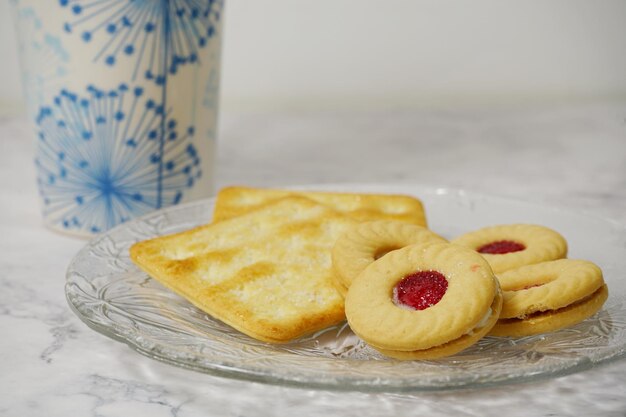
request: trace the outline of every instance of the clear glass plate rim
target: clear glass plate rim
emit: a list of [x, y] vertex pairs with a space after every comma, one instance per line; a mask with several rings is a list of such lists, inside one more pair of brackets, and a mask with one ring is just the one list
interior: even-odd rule
[[[509, 381], [509, 378], [480, 383], [480, 375], [474, 374], [466, 379], [458, 378], [454, 384], [442, 385], [438, 383], [422, 385], [417, 381], [417, 385], [394, 384], [393, 381], [378, 381], [372, 384], [351, 378], [342, 379], [334, 377], [328, 381], [319, 380], [315, 381], [307, 380], [307, 376], [295, 373], [282, 377], [261, 372], [257, 373], [249, 369], [244, 369], [224, 363], [216, 363], [207, 369], [206, 363], [199, 367], [197, 362], [183, 362], [172, 360], [165, 354], [159, 354], [152, 349], [137, 342], [137, 338], [122, 331], [117, 326], [112, 330], [93, 319], [90, 311], [76, 300], [69, 280], [76, 262], [96, 243], [118, 233], [134, 223], [140, 223], [160, 215], [209, 206], [213, 203], [214, 197], [167, 208], [157, 212], [153, 212], [124, 224], [120, 225], [93, 239], [80, 250], [70, 264], [67, 271], [66, 297], [71, 308], [89, 327], [113, 339], [124, 343], [143, 354], [158, 360], [186, 368], [222, 376], [276, 384], [337, 390], [388, 391], [435, 390], [463, 388], [469, 385], [478, 386], [487, 386]], [[584, 212], [541, 203], [518, 200], [513, 198], [470, 192], [460, 189], [426, 186], [415, 184], [354, 184], [323, 184], [288, 187], [292, 189], [348, 190], [365, 189], [375, 192], [382, 188], [392, 188], [389, 192], [400, 190], [412, 190], [410, 194], [421, 195], [425, 193], [436, 195], [447, 195], [461, 197], [483, 198], [565, 212], [608, 223], [624, 231], [626, 227], [619, 222]], [[562, 369], [558, 368], [548, 372], [543, 372], [538, 377], [553, 377], [580, 371], [598, 365], [592, 358], [582, 358], [580, 362]], [[624, 356], [625, 352], [623, 346], [614, 348], [614, 353], [601, 359], [601, 362], [606, 363]], [[514, 381], [537, 380], [537, 375], [527, 374], [522, 377], [516, 377]], [[336, 359], [317, 358], [323, 360], [334, 360]]]
[[[367, 381], [357, 378], [345, 378], [339, 377], [325, 378], [319, 374], [315, 380], [310, 380], [310, 375], [293, 372], [287, 375], [279, 376], [262, 371], [256, 372], [249, 368], [244, 369], [224, 363], [213, 363], [208, 366], [198, 366], [192, 361], [173, 360], [167, 355], [138, 343], [136, 338], [124, 336], [124, 332], [112, 331], [107, 327], [91, 320], [88, 315], [71, 301], [71, 297], [68, 293], [67, 299], [71, 309], [88, 327], [114, 340], [125, 344], [137, 352], [145, 356], [168, 364], [198, 372], [222, 377], [304, 389], [318, 389], [334, 391], [393, 392], [405, 393], [427, 391], [443, 391], [464, 389], [487, 388], [503, 384], [523, 383], [567, 375], [590, 369], [599, 364], [590, 358], [581, 358], [575, 363], [569, 363], [563, 367], [556, 367], [548, 371], [544, 370], [535, 374], [531, 373], [504, 375], [499, 379], [482, 380], [490, 373], [479, 374], [475, 372], [463, 378], [456, 377], [453, 382], [441, 380], [430, 379], [428, 384], [423, 384], [418, 377], [404, 379], [400, 381], [396, 380], [386, 380]], [[609, 357], [603, 358], [601, 362], [603, 366], [622, 358], [626, 353], [623, 348], [617, 350]], [[329, 362], [335, 360], [328, 358], [312, 358], [320, 361]]]

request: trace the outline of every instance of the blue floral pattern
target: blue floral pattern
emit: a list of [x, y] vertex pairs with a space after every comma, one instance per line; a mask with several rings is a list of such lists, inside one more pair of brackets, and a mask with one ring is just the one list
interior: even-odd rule
[[25, 91], [30, 115], [35, 121], [37, 135], [36, 156], [37, 178], [46, 224], [81, 234], [95, 234], [149, 211], [177, 203], [190, 196], [206, 195], [211, 189], [203, 173], [201, 156], [212, 149], [215, 132], [219, 75], [219, 40], [223, 0], [60, 0], [44, 6], [40, 0], [11, 0], [18, 25]]
[[77, 33], [85, 43], [90, 43], [97, 37], [103, 37], [107, 39], [95, 48], [94, 60], [113, 67], [120, 59], [131, 59], [135, 62], [132, 77], [134, 81], [140, 72], [148, 79], [162, 85], [166, 83], [167, 74], [175, 75], [181, 65], [197, 63], [199, 59], [199, 50], [205, 47], [211, 38], [216, 37], [216, 24], [221, 18], [223, 0], [60, 0], [60, 5], [71, 10], [71, 18], [64, 24], [64, 30], [69, 33]]
[[171, 110], [152, 99], [144, 97], [144, 90], [140, 87], [129, 88], [125, 83], [116, 89], [106, 92], [90, 85], [85, 98], [65, 89], [55, 98], [52, 106], [42, 107], [36, 122], [39, 128], [36, 164], [38, 168], [38, 184], [44, 203], [44, 214], [68, 229], [85, 230], [96, 234], [128, 219], [166, 205], [175, 204], [181, 200], [184, 190], [191, 188], [202, 174], [196, 149], [191, 141], [195, 130], [193, 126], [182, 127], [170, 114]]

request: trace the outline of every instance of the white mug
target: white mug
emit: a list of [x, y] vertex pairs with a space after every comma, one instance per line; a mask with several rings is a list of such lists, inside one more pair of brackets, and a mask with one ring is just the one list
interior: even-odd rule
[[35, 126], [37, 178], [45, 224], [72, 233], [91, 235], [101, 232], [129, 219], [166, 206], [212, 195], [214, 158], [217, 118], [223, 0], [104, 0], [96, 2], [85, 0], [11, 0], [18, 34], [25, 96], [29, 115]]

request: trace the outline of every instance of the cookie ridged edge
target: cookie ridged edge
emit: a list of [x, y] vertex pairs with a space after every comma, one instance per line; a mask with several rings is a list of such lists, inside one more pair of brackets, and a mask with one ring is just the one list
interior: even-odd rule
[[[410, 351], [426, 349], [455, 340], [473, 329], [487, 314], [498, 290], [497, 281], [486, 261], [473, 251], [460, 246], [443, 243], [409, 246], [392, 252], [368, 266], [351, 285], [346, 296], [346, 315], [351, 328], [361, 338], [376, 348], [403, 351]], [[449, 283], [445, 294], [438, 303], [424, 310], [413, 310], [402, 308], [394, 304], [392, 297], [393, 287], [403, 278], [411, 273], [433, 269], [443, 274]]]
[[[601, 269], [591, 262], [582, 260], [563, 259], [525, 266], [497, 275], [504, 292], [504, 303], [500, 318], [522, 318], [533, 313], [563, 308], [588, 296], [600, 288], [604, 283]], [[521, 287], [539, 285], [525, 289], [515, 289]]]
[[511, 240], [523, 244], [526, 248], [521, 251], [502, 254], [481, 254], [489, 263], [496, 274], [525, 265], [564, 258], [567, 256], [568, 247], [565, 238], [554, 230], [544, 226], [529, 224], [512, 224], [491, 226], [466, 233], [455, 238], [450, 242], [476, 250], [482, 246], [496, 241]]
[[574, 325], [583, 321], [597, 313], [602, 307], [608, 297], [608, 287], [604, 284], [594, 293], [590, 297], [558, 310], [547, 311], [533, 315], [525, 319], [500, 319], [490, 331], [488, 335], [497, 336], [521, 337], [550, 332]]
[[377, 259], [377, 255], [411, 245], [432, 242], [447, 242], [444, 238], [424, 227], [396, 221], [381, 220], [361, 223], [351, 228], [338, 239], [331, 252], [333, 267], [344, 287], [348, 288], [354, 280], [363, 270]]

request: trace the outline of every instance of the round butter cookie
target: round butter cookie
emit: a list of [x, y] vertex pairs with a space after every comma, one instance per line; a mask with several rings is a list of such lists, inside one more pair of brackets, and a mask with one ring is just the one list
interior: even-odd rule
[[345, 293], [355, 278], [369, 265], [389, 252], [411, 245], [432, 242], [438, 242], [443, 243], [448, 242], [444, 238], [421, 226], [395, 221], [372, 221], [358, 224], [350, 229], [337, 240], [332, 250], [332, 263], [338, 280], [337, 287], [342, 287]]
[[511, 336], [520, 337], [552, 331], [573, 325], [595, 314], [602, 306], [608, 296], [608, 290], [604, 282], [602, 272], [599, 267], [592, 263], [584, 260], [563, 259], [525, 266], [497, 275], [503, 291], [503, 305], [500, 318], [489, 334], [497, 336]]
[[390, 253], [372, 263], [352, 282], [345, 300], [345, 312], [350, 327], [360, 338], [385, 355], [399, 359], [433, 359], [454, 354], [472, 345], [489, 332], [499, 316], [502, 300], [498, 282], [487, 262], [476, 252], [463, 247], [446, 243], [428, 243], [408, 246]]
[[527, 265], [564, 258], [567, 254], [567, 241], [557, 232], [544, 226], [523, 224], [512, 224], [487, 227], [461, 235], [450, 242], [473, 249], [482, 255], [489, 263], [496, 274], [512, 269]]

